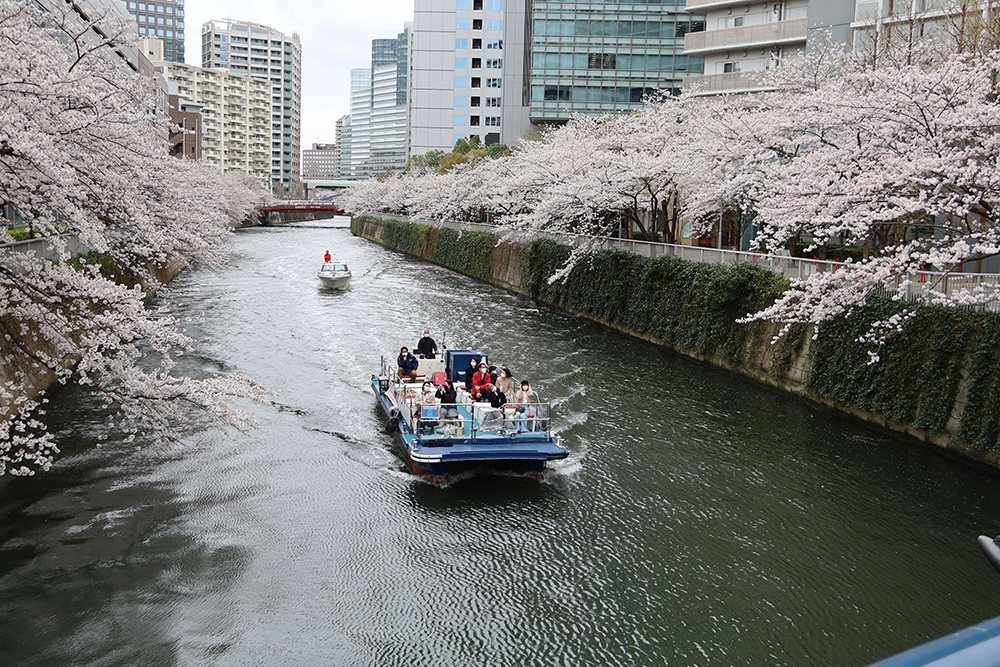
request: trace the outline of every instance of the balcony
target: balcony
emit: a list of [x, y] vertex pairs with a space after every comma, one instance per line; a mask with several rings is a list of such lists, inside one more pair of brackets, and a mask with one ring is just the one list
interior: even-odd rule
[[808, 19], [799, 19], [731, 28], [690, 33], [685, 36], [684, 54], [698, 56], [714, 52], [753, 48], [765, 48], [770, 46], [800, 43], [805, 44]]
[[727, 73], [685, 77], [683, 84], [684, 92], [692, 92], [697, 96], [704, 96], [734, 93], [758, 92], [771, 89], [758, 82], [754, 76], [760, 72], [749, 71], [745, 72]]
[[702, 13], [706, 10], [711, 10], [720, 9], [738, 6], [744, 6], [751, 3], [746, 0], [687, 0], [685, 10], [698, 13]]

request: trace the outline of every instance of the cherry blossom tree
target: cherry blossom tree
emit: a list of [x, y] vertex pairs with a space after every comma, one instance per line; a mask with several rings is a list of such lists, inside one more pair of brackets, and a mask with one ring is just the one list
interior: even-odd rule
[[777, 252], [804, 240], [816, 249], [835, 242], [863, 246], [864, 258], [832, 273], [818, 273], [799, 282], [771, 307], [750, 318], [816, 324], [855, 309], [876, 292], [903, 299], [924, 271], [946, 272], [930, 286], [931, 302], [976, 307], [1000, 299], [997, 285], [943, 290], [948, 273], [999, 254], [1000, 248], [1000, 52], [983, 50], [947, 54], [948, 45], [974, 42], [948, 38], [930, 42], [903, 41], [897, 54], [884, 44], [876, 57], [821, 43], [807, 55], [760, 76], [768, 91], [760, 94], [652, 100], [644, 110], [611, 116], [576, 118], [499, 160], [467, 165], [440, 179], [419, 178], [405, 182], [407, 206], [432, 218], [467, 220], [486, 217], [506, 230], [572, 232], [604, 236], [615, 231], [614, 221], [627, 217], [649, 237], [663, 229], [667, 240], [676, 240], [679, 220], [690, 222], [693, 237], [719, 232], [720, 223], [757, 226], [756, 249]]
[[[178, 329], [179, 322], [164, 311], [146, 308], [147, 293], [163, 294], [154, 275], [170, 263], [196, 267], [220, 268], [227, 259], [226, 239], [267, 195], [262, 186], [245, 176], [220, 172], [201, 163], [169, 157], [166, 149], [167, 121], [157, 116], [152, 82], [128, 67], [120, 52], [131, 43], [126, 22], [106, 14], [82, 19], [69, 8], [47, 12], [24, 0], [0, 0], [0, 203], [9, 205], [49, 242], [50, 258], [0, 248], [0, 346], [4, 351], [6, 376], [0, 384], [0, 403], [7, 418], [0, 423], [0, 474], [26, 475], [50, 466], [59, 444], [45, 428], [45, 396], [27, 397], [25, 387], [47, 372], [60, 383], [77, 382], [103, 397], [118, 425], [132, 434], [139, 430], [166, 435], [199, 412], [221, 423], [244, 428], [253, 421], [233, 403], [241, 397], [264, 401], [265, 393], [246, 377], [221, 376], [198, 380], [176, 375], [176, 357], [190, 348], [190, 342]], [[102, 265], [70, 253], [71, 238], [104, 257]], [[103, 275], [110, 270], [134, 278], [133, 284]]]

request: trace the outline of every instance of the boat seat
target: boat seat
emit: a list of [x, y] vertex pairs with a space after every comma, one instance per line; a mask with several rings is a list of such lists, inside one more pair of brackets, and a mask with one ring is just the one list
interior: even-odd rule
[[432, 374], [432, 382], [435, 386], [439, 386], [444, 385], [447, 379], [447, 376], [445, 372], [438, 371]]

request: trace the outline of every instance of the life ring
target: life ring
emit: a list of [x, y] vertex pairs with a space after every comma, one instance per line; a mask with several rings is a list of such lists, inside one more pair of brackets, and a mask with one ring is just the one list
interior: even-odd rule
[[404, 398], [407, 399], [415, 399], [417, 394], [415, 390], [411, 389], [407, 389], [404, 393]]

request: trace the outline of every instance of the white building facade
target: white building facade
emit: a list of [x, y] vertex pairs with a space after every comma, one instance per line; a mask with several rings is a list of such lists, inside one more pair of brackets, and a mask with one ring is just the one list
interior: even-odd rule
[[850, 43], [852, 22], [855, 14], [855, 0], [787, 0], [783, 2], [748, 2], [744, 0], [686, 0], [686, 11], [704, 15], [704, 30], [686, 34], [683, 54], [704, 58], [704, 75], [685, 78], [684, 89], [693, 87], [703, 94], [716, 94], [753, 91], [762, 89], [747, 78], [746, 72], [778, 68], [783, 60], [797, 57], [806, 51], [811, 40], [821, 32], [830, 34], [832, 41]]
[[271, 85], [272, 99], [271, 134], [271, 185], [276, 193], [293, 191], [297, 186], [300, 172], [301, 128], [301, 44], [297, 33], [288, 36], [270, 27], [248, 21], [214, 20], [204, 24], [202, 30], [202, 65], [206, 68], [227, 68], [236, 73], [245, 73], [252, 77], [268, 81]]
[[220, 68], [202, 68], [182, 63], [162, 62], [157, 65], [162, 67], [171, 89], [181, 102], [200, 106], [202, 117], [202, 155], [204, 161], [221, 169], [239, 171], [259, 177], [265, 183], [271, 179], [272, 105], [271, 86], [268, 81]]
[[432, 150], [450, 151], [458, 139], [478, 136], [483, 144], [502, 143], [513, 146], [530, 128], [528, 101], [527, 30], [528, 5], [526, 0], [416, 0], [410, 52], [409, 83], [409, 155], [419, 155]]

